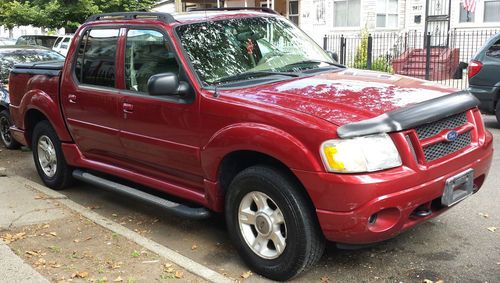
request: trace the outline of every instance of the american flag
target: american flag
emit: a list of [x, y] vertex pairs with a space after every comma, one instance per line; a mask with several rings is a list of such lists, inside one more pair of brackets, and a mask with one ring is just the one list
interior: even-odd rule
[[463, 3], [464, 9], [468, 12], [473, 13], [475, 12], [476, 4], [476, 0], [464, 0], [464, 5]]

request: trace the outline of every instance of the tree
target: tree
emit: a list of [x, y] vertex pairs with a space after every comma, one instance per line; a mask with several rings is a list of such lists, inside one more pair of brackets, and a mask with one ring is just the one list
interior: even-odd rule
[[0, 25], [4, 25], [10, 28], [17, 25], [31, 25], [48, 28], [59, 28], [63, 27], [70, 32], [74, 32], [79, 25], [84, 22], [86, 18], [93, 14], [101, 13], [125, 11], [148, 11], [156, 1], [152, 0], [69, 0], [0, 0]]

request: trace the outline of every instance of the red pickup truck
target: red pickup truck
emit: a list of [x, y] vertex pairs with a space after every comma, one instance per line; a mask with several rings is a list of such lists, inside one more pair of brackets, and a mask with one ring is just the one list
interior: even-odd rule
[[[322, 255], [326, 240], [342, 245], [367, 244], [385, 240], [439, 214], [479, 190], [488, 172], [492, 158], [492, 135], [486, 131], [475, 98], [467, 92], [458, 92], [424, 81], [406, 77], [346, 68], [340, 65], [292, 23], [268, 10], [227, 9], [215, 11], [198, 11], [181, 14], [145, 13], [117, 13], [92, 16], [76, 32], [65, 62], [18, 64], [10, 74], [10, 107], [14, 124], [10, 132], [20, 143], [31, 146], [37, 170], [44, 183], [54, 189], [63, 189], [75, 178], [157, 204], [177, 214], [197, 218], [207, 217], [213, 212], [225, 214], [229, 233], [242, 257], [253, 270], [274, 280], [287, 280], [313, 265]], [[156, 189], [174, 197], [177, 202], [135, 189], [131, 182]]]

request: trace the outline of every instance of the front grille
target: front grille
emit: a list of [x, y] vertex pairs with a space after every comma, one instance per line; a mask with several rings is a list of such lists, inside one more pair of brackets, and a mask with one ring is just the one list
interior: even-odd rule
[[[468, 120], [466, 112], [462, 112], [437, 121], [416, 127], [415, 130], [417, 136], [420, 141], [433, 137], [443, 133], [443, 131], [456, 129], [467, 124]], [[457, 139], [450, 142], [446, 141], [442, 141], [426, 146], [422, 148], [426, 161], [429, 162], [435, 160], [453, 153], [467, 147], [471, 144], [471, 130], [458, 135]]]
[[457, 114], [445, 118], [438, 121], [420, 126], [415, 129], [417, 133], [418, 138], [421, 140], [434, 136], [438, 134], [443, 130], [448, 129], [454, 129], [461, 126], [466, 124], [467, 120], [466, 113], [465, 112]]
[[471, 135], [470, 131], [460, 134], [455, 141], [451, 142], [446, 142], [446, 141], [433, 144], [428, 146], [423, 149], [425, 157], [428, 162], [439, 158], [455, 152], [464, 148], [471, 144]]

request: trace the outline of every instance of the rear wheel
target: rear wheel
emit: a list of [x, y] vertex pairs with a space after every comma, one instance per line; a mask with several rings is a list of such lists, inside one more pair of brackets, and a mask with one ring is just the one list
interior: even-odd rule
[[240, 172], [232, 182], [226, 197], [226, 217], [229, 233], [241, 256], [254, 271], [273, 280], [286, 280], [291, 278], [315, 264], [320, 258], [324, 249], [324, 240], [318, 225], [313, 207], [297, 183], [286, 174], [273, 168], [265, 166], [254, 166]]
[[63, 189], [69, 185], [72, 182], [71, 169], [67, 164], [63, 155], [61, 147], [61, 143], [55, 131], [48, 121], [42, 121], [35, 126], [32, 139], [32, 148], [35, 165], [39, 175], [45, 184], [52, 189], [59, 190]]
[[20, 145], [12, 136], [10, 132], [11, 122], [10, 114], [8, 110], [4, 110], [0, 112], [0, 137], [4, 145], [7, 149], [16, 149], [20, 147]]

